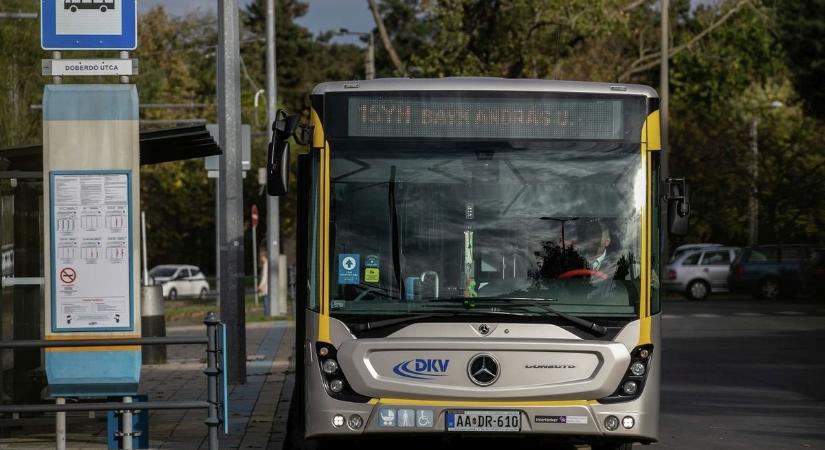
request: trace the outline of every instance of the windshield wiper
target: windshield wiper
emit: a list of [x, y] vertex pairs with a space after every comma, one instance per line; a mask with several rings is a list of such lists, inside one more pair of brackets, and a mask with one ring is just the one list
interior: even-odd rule
[[454, 312], [442, 312], [434, 313], [416, 314], [400, 317], [364, 322], [366, 323], [356, 323], [348, 324], [351, 330], [356, 331], [363, 331], [374, 330], [408, 322], [437, 317], [456, 317], [472, 315], [475, 316], [498, 315], [513, 316], [524, 316], [527, 314], [523, 313], [500, 311], [456, 311]]
[[520, 306], [528, 305], [538, 307], [555, 315], [560, 318], [601, 336], [607, 334], [607, 328], [594, 322], [556, 310], [548, 305], [541, 303], [546, 302], [557, 301], [553, 298], [512, 297], [476, 297], [470, 298], [456, 297], [458, 298], [438, 299], [434, 301], [447, 301], [462, 302], [466, 304], [469, 302], [490, 303], [495, 302], [511, 305], [515, 302]]

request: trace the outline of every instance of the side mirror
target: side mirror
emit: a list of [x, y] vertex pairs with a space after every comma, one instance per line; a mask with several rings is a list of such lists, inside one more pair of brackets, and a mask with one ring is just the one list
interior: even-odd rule
[[669, 233], [674, 235], [683, 236], [687, 234], [690, 211], [688, 188], [684, 178], [669, 178], [666, 180], [667, 220]]
[[297, 128], [299, 119], [299, 115], [289, 115], [283, 110], [278, 110], [276, 114], [276, 119], [272, 124], [272, 138], [268, 148], [267, 163], [267, 193], [272, 196], [281, 196], [286, 194], [288, 190], [289, 158], [289, 144], [288, 140]]

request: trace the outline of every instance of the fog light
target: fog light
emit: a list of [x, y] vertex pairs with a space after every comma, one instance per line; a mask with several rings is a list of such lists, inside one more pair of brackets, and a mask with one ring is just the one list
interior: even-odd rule
[[641, 362], [637, 361], [633, 363], [632, 363], [630, 367], [630, 370], [632, 374], [636, 376], [640, 376], [644, 375], [646, 368], [644, 364]]
[[650, 354], [649, 350], [647, 349], [642, 349], [641, 351], [640, 349], [639, 355], [642, 359], [646, 359]]
[[633, 395], [637, 392], [638, 388], [638, 384], [634, 381], [627, 381], [622, 385], [622, 389], [625, 395]]
[[319, 351], [318, 349], [319, 355], [323, 357], [328, 355], [329, 351], [329, 349], [325, 347], [320, 347]]
[[630, 429], [635, 425], [635, 421], [633, 417], [629, 416], [625, 416], [622, 420], [622, 426], [626, 429]]
[[332, 418], [332, 422], [333, 426], [337, 428], [343, 426], [345, 422], [345, 419], [343, 415], [337, 414]]
[[606, 418], [604, 422], [605, 427], [610, 431], [615, 431], [619, 426], [619, 419], [615, 416], [610, 415]]
[[362, 417], [356, 414], [354, 414], [349, 417], [348, 424], [349, 428], [353, 430], [357, 430], [360, 429], [363, 424], [363, 420]]
[[326, 359], [322, 364], [322, 370], [327, 374], [333, 374], [338, 371], [339, 367], [339, 365], [335, 359]]
[[329, 387], [331, 391], [335, 393], [339, 393], [343, 391], [344, 385], [343, 381], [339, 379], [334, 379], [329, 382]]

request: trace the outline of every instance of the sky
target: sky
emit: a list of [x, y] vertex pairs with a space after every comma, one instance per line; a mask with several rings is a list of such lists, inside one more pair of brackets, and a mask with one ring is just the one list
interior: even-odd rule
[[[315, 34], [325, 31], [341, 28], [346, 28], [352, 31], [368, 31], [374, 28], [372, 16], [367, 6], [366, 0], [304, 0], [309, 6], [308, 13], [296, 21]], [[197, 9], [216, 10], [218, 0], [138, 0], [139, 12], [144, 12], [159, 4], [163, 5], [169, 13], [176, 15], [182, 15]], [[360, 43], [357, 37], [342, 37], [335, 38], [335, 42], [348, 43]], [[239, 0], [242, 6], [246, 4], [251, 0]]]

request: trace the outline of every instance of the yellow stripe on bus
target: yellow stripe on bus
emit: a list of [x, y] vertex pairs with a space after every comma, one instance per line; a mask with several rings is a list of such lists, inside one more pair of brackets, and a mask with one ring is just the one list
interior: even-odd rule
[[660, 111], [658, 110], [649, 114], [646, 121], [647, 135], [647, 146], [649, 151], [658, 151], [662, 149], [661, 142], [660, 119]]
[[652, 226], [652, 204], [655, 200], [652, 196], [653, 181], [652, 176], [652, 162], [648, 152], [661, 150], [660, 121], [660, 114], [658, 110], [649, 114], [642, 127], [641, 140], [641, 146], [642, 166], [645, 170], [646, 188], [645, 203], [642, 213], [642, 232], [640, 298], [640, 332], [638, 345], [648, 344], [652, 342], [651, 328], [652, 322], [650, 315], [650, 296], [651, 284], [650, 280], [651, 270], [651, 238], [650, 233]]
[[409, 399], [381, 398], [379, 399], [371, 399], [367, 404], [374, 405], [379, 405], [384, 404], [388, 405], [411, 406], [455, 407], [516, 407], [539, 406], [585, 406], [599, 404], [594, 400], [560, 400], [554, 401], [546, 400], [524, 401], [501, 401], [497, 400], [479, 401], [461, 401], [439, 400], [421, 400]]
[[321, 209], [318, 240], [321, 244], [321, 254], [319, 258], [322, 263], [319, 268], [319, 284], [320, 288], [318, 332], [318, 341], [330, 343], [329, 316], [328, 298], [329, 294], [328, 280], [329, 276], [329, 233], [328, 229], [329, 217], [329, 155], [330, 151], [329, 144], [325, 137], [322, 123], [314, 108], [311, 112], [311, 119], [314, 127], [313, 142], [313, 148], [320, 148], [319, 192]]

